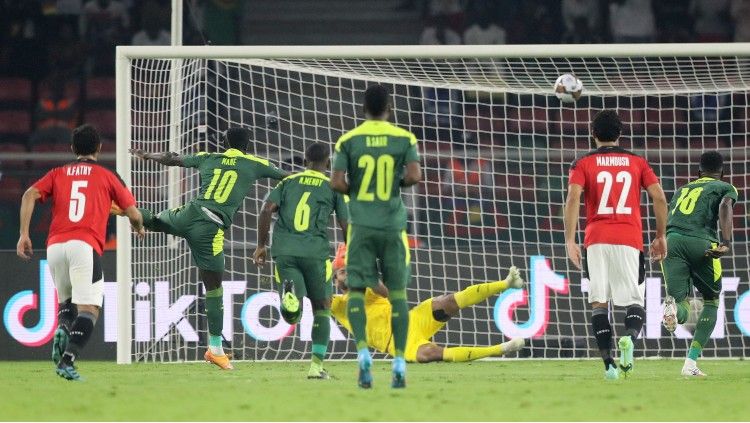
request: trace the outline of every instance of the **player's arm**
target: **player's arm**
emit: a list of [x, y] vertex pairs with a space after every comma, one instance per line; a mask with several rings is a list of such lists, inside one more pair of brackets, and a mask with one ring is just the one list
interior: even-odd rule
[[141, 213], [136, 206], [129, 206], [123, 211], [124, 215], [128, 218], [133, 229], [136, 233], [141, 240], [145, 235], [145, 229], [143, 225], [143, 218]]
[[348, 195], [350, 188], [346, 178], [346, 170], [348, 169], [349, 159], [346, 148], [341, 139], [340, 138], [335, 147], [335, 154], [333, 164], [333, 172], [330, 181], [331, 188], [338, 193]]
[[253, 261], [258, 266], [264, 265], [267, 257], [267, 247], [272, 219], [273, 214], [277, 212], [279, 208], [278, 204], [268, 199], [267, 199], [262, 207], [258, 222], [257, 234], [258, 238], [258, 244], [253, 255]]
[[729, 253], [731, 249], [733, 226], [733, 208], [734, 200], [729, 197], [724, 197], [719, 206], [719, 225], [721, 233], [721, 243], [717, 247], [706, 250], [706, 256], [714, 258], [719, 258]]
[[335, 170], [332, 175], [330, 182], [332, 189], [337, 192], [343, 194], [349, 194], [349, 185], [346, 179], [346, 172], [343, 170]]
[[144, 160], [151, 160], [166, 166], [191, 167], [186, 165], [185, 161], [185, 157], [173, 152], [151, 153], [146, 152], [140, 149], [129, 149], [129, 152], [134, 156]]
[[568, 190], [564, 212], [565, 239], [567, 252], [569, 260], [580, 270], [582, 267], [581, 260], [581, 251], [580, 247], [576, 241], [576, 234], [580, 212], [580, 207], [581, 195], [584, 189], [580, 184], [572, 183], [568, 185]]
[[668, 207], [666, 197], [660, 184], [655, 182], [647, 187], [647, 191], [652, 201], [653, 210], [656, 221], [656, 236], [652, 242], [649, 251], [649, 255], [652, 262], [660, 261], [666, 258], [667, 252], [666, 231]]
[[412, 186], [418, 183], [422, 180], [422, 175], [419, 156], [417, 150], [417, 142], [416, 138], [412, 133], [409, 147], [406, 153], [406, 171], [404, 176], [400, 183], [401, 187], [407, 187]]
[[21, 258], [26, 260], [30, 259], [33, 253], [33, 247], [29, 235], [29, 231], [30, 223], [36, 203], [42, 196], [40, 192], [36, 187], [32, 186], [23, 194], [20, 209], [20, 229], [19, 240], [17, 244], [17, 255]]

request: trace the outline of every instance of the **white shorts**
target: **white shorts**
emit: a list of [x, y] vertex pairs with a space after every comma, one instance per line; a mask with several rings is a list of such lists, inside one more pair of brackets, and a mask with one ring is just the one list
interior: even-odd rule
[[589, 303], [597, 302], [604, 303], [611, 301], [617, 306], [644, 305], [645, 284], [639, 283], [644, 276], [641, 272], [642, 266], [642, 253], [637, 249], [626, 245], [595, 244], [586, 248], [586, 263], [589, 280], [589, 290], [588, 295]]
[[48, 246], [47, 251], [47, 258], [53, 280], [57, 290], [59, 304], [71, 299], [73, 303], [79, 305], [91, 305], [102, 306], [104, 285], [101, 263], [99, 255], [88, 243], [78, 240], [71, 240], [66, 242], [58, 243]]

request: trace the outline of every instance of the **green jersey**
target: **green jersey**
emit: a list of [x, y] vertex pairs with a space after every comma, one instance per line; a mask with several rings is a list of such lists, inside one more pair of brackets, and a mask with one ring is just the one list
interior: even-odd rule
[[197, 197], [190, 202], [198, 206], [209, 218], [225, 228], [231, 227], [233, 217], [256, 180], [267, 177], [278, 180], [284, 178], [284, 173], [268, 161], [240, 151], [236, 149], [229, 149], [223, 153], [201, 153], [183, 158], [185, 167], [198, 168], [200, 175], [200, 189]]
[[306, 170], [283, 179], [269, 194], [266, 201], [279, 205], [278, 218], [274, 226], [271, 250], [274, 257], [285, 256], [326, 259], [330, 254], [328, 234], [328, 227], [331, 215], [335, 211], [337, 218], [341, 220], [346, 220], [348, 215], [345, 196], [335, 192], [330, 188], [329, 178], [322, 173], [312, 170]]
[[402, 230], [406, 228], [407, 218], [406, 210], [400, 195], [400, 184], [403, 177], [405, 165], [410, 162], [419, 161], [417, 142], [415, 135], [388, 122], [376, 120], [368, 120], [340, 137], [335, 148], [334, 171], [347, 171], [350, 190], [350, 201], [349, 206], [350, 220], [352, 224], [387, 230]]
[[677, 189], [670, 203], [667, 227], [667, 233], [674, 232], [684, 235], [697, 237], [709, 240], [713, 242], [718, 242], [717, 233], [717, 223], [720, 203], [724, 197], [729, 197], [735, 202], [738, 198], [738, 193], [735, 187], [729, 183], [708, 177], [701, 177]]

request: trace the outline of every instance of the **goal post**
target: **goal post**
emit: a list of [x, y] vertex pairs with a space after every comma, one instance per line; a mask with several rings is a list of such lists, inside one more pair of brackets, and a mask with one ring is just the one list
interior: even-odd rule
[[[735, 207], [735, 242], [732, 256], [722, 261], [725, 270], [718, 323], [705, 357], [750, 357], [750, 285], [746, 215], [749, 149], [747, 120], [750, 116], [750, 43], [719, 44], [644, 44], [457, 46], [251, 46], [117, 47], [117, 169], [142, 206], [157, 212], [187, 202], [196, 195], [199, 185], [195, 171], [171, 172], [151, 162], [130, 161], [129, 147], [186, 154], [220, 150], [220, 134], [232, 124], [253, 130], [252, 152], [290, 171], [300, 171], [305, 144], [320, 141], [332, 147], [338, 137], [361, 120], [361, 94], [368, 83], [383, 82], [393, 95], [393, 122], [418, 134], [425, 181], [403, 194], [409, 210], [409, 232], [413, 239], [412, 279], [408, 290], [410, 305], [481, 282], [502, 278], [511, 263], [521, 268], [528, 282], [527, 290], [511, 290], [460, 313], [434, 338], [439, 344], [490, 345], [515, 337], [531, 338], [521, 357], [596, 357], [595, 344], [590, 334], [586, 279], [566, 261], [561, 216], [570, 162], [590, 149], [589, 121], [597, 109], [616, 108], [625, 124], [621, 145], [648, 158], [670, 197], [675, 188], [696, 174], [696, 160], [704, 150], [719, 149], [726, 159], [726, 179], [737, 187], [740, 199]], [[145, 241], [133, 240], [126, 220], [118, 218], [118, 362], [199, 360], [205, 347], [206, 328], [202, 291], [185, 242], [150, 233]], [[289, 327], [280, 318], [270, 267], [258, 270], [250, 263], [259, 208], [272, 183], [261, 179], [246, 200], [225, 240], [224, 337], [237, 359], [276, 360], [309, 358], [311, 315], [309, 302], [299, 327]], [[670, 337], [660, 326], [663, 281], [656, 266], [649, 266], [645, 283], [647, 318], [637, 355], [682, 357], [689, 343], [688, 327]], [[583, 98], [571, 105], [559, 102], [551, 86], [562, 73], [573, 73], [584, 82]], [[355, 358], [356, 352], [343, 327], [332, 325], [331, 358]], [[654, 221], [644, 193], [646, 241], [653, 236]], [[615, 331], [622, 331], [622, 314], [613, 312]], [[331, 253], [342, 235], [332, 227]]]

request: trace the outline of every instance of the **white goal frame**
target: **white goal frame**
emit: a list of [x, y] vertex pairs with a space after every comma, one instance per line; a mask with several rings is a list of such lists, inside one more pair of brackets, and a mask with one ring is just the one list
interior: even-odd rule
[[[116, 152], [117, 170], [127, 185], [131, 185], [131, 158], [128, 152], [131, 136], [130, 112], [131, 108], [130, 59], [255, 59], [293, 58], [308, 59], [351, 59], [402, 58], [408, 59], [431, 58], [439, 59], [462, 58], [556, 58], [690, 56], [717, 57], [722, 56], [750, 57], [750, 43], [732, 43], [704, 44], [692, 43], [688, 44], [619, 44], [597, 45], [519, 45], [433, 46], [412, 45], [392, 46], [381, 45], [375, 46], [119, 46], [116, 50], [116, 101], [117, 129]], [[131, 269], [132, 235], [127, 219], [117, 219], [117, 306], [117, 363], [128, 364], [131, 360], [133, 330], [132, 323], [132, 291]], [[495, 92], [513, 91], [502, 87], [488, 87], [488, 91]]]

